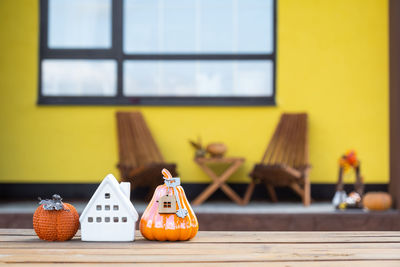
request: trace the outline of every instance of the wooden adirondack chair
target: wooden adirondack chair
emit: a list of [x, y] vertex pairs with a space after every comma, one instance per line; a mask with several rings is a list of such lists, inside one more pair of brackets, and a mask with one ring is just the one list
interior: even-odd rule
[[165, 163], [161, 153], [158, 148], [144, 119], [140, 112], [116, 112], [119, 147], [119, 162], [117, 166], [119, 168], [121, 175], [121, 180], [131, 182], [133, 188], [138, 187], [150, 187], [148, 197], [151, 196], [157, 186], [162, 183], [161, 169], [167, 168], [175, 178], [177, 176], [176, 169], [176, 164], [169, 163]]
[[308, 159], [308, 145], [307, 114], [303, 113], [297, 114], [288, 114], [284, 113], [281, 117], [279, 123], [264, 155], [260, 164], [256, 164], [253, 170], [250, 174], [252, 180], [247, 189], [244, 197], [243, 204], [247, 204], [251, 198], [254, 188], [257, 183], [264, 183], [268, 191], [272, 201], [277, 202], [277, 199], [274, 187], [279, 186], [289, 186], [301, 197], [304, 205], [308, 206], [311, 200], [310, 193], [310, 183], [308, 175], [310, 167]]

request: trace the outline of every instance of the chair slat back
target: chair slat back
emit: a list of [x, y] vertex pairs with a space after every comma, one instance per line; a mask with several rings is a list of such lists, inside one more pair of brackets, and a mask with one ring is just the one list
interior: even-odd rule
[[163, 158], [152, 136], [150, 131], [145, 122], [144, 118], [140, 112], [116, 112], [118, 135], [119, 149], [119, 157], [121, 165], [128, 166], [135, 168], [147, 165], [151, 163], [160, 163], [164, 162]]
[[283, 113], [281, 117], [265, 153], [262, 159], [262, 164], [273, 165], [284, 165], [296, 168], [302, 168], [308, 164], [308, 142], [307, 137], [308, 133], [307, 124], [307, 113], [296, 113], [292, 114], [288, 113]]

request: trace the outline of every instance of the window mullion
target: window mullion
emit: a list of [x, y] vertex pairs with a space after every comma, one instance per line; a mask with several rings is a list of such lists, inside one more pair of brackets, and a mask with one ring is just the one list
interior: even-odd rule
[[117, 98], [123, 97], [123, 0], [113, 0], [112, 3], [112, 50], [114, 55], [117, 62]]

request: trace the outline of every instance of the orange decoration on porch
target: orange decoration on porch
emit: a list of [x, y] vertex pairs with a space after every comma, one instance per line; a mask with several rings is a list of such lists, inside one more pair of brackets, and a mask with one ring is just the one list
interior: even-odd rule
[[[180, 178], [173, 178], [165, 168], [161, 173], [164, 175], [165, 183], [157, 187], [151, 201], [147, 207], [140, 221], [139, 227], [142, 235], [148, 240], [169, 241], [182, 241], [191, 239], [198, 233], [198, 221], [187, 199], [183, 189], [180, 185]], [[175, 198], [176, 202], [171, 200], [171, 195]], [[161, 201], [166, 201], [165, 203]]]
[[339, 166], [343, 168], [345, 172], [349, 170], [351, 169], [349, 168], [355, 168], [359, 166], [359, 160], [358, 160], [356, 152], [353, 150], [348, 150], [339, 160]]
[[363, 201], [363, 206], [369, 210], [380, 211], [382, 211], [390, 209], [392, 205], [392, 200], [391, 195], [385, 192], [369, 192], [364, 196]]
[[71, 204], [63, 203], [61, 197], [55, 194], [52, 199], [48, 200], [41, 200], [39, 204], [41, 204], [36, 210], [33, 216], [33, 226], [36, 233], [40, 239], [50, 241], [63, 241], [70, 240], [76, 233], [79, 227], [79, 215], [75, 208]]

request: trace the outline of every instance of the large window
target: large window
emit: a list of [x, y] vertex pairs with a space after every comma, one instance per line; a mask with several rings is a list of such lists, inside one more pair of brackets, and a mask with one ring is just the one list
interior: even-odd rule
[[40, 68], [39, 77], [39, 104], [162, 105], [274, 105], [275, 90], [276, 48], [276, 4], [274, 0], [41, 0]]

